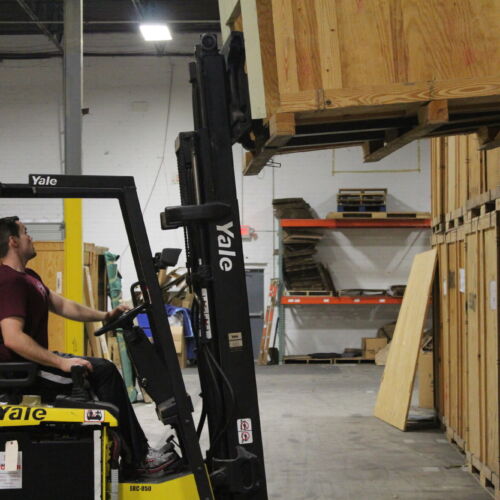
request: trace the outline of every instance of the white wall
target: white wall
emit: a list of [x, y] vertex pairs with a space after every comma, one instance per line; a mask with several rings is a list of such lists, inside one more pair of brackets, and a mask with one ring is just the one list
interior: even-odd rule
[[[153, 252], [168, 246], [183, 246], [182, 231], [165, 232], [160, 230], [159, 214], [165, 206], [179, 204], [178, 185], [174, 145], [178, 132], [192, 129], [191, 91], [188, 81], [188, 59], [147, 57], [87, 58], [85, 62], [85, 106], [90, 107], [90, 114], [84, 118], [84, 152], [83, 173], [99, 175], [134, 175]], [[323, 217], [330, 211], [336, 211], [336, 191], [342, 187], [388, 187], [390, 196], [388, 210], [428, 211], [430, 204], [429, 148], [427, 141], [410, 145], [374, 166], [363, 165], [359, 148], [280, 156], [281, 168], [266, 168], [256, 177], [242, 177], [241, 172], [241, 147], [234, 146], [235, 167], [242, 222], [255, 229], [256, 238], [244, 243], [245, 261], [249, 267], [264, 267], [266, 284], [277, 271], [273, 250], [277, 245], [276, 233], [277, 225], [272, 212], [272, 198], [302, 197]], [[61, 145], [62, 86], [60, 60], [6, 61], [0, 63], [0, 182], [26, 182], [28, 173], [54, 173], [63, 171]], [[403, 229], [359, 230], [328, 231], [320, 247], [319, 257], [328, 264], [337, 288], [385, 288], [392, 284], [405, 283], [413, 255], [429, 246], [428, 232]], [[287, 310], [288, 353], [306, 353], [316, 351], [337, 351], [358, 346], [361, 337], [374, 335], [377, 328], [396, 317], [398, 308], [392, 306], [313, 306]], [[84, 205], [84, 240], [109, 248], [122, 256], [120, 260], [125, 288], [136, 279], [118, 207], [111, 201], [85, 200]], [[28, 221], [62, 221], [62, 203], [50, 200], [27, 202], [0, 199], [0, 214], [16, 213]]]
[[[272, 260], [273, 228], [277, 230], [277, 224], [272, 215], [271, 203], [273, 198], [303, 197], [322, 218], [330, 211], [336, 211], [336, 195], [339, 188], [368, 187], [388, 187], [388, 211], [430, 211], [430, 157], [428, 140], [413, 143], [374, 165], [363, 165], [361, 148], [348, 148], [274, 157], [282, 164], [280, 168], [266, 168], [256, 177], [239, 177], [240, 198], [243, 202], [243, 223], [255, 227], [258, 239], [244, 244], [245, 262], [266, 262], [266, 284], [273, 273], [277, 274], [277, 264]], [[318, 258], [329, 267], [336, 288], [387, 288], [391, 285], [406, 283], [413, 255], [429, 248], [430, 230], [394, 229], [344, 229], [327, 232], [318, 248]], [[375, 336], [377, 328], [397, 318], [398, 305], [359, 306], [299, 306], [286, 308], [286, 345], [288, 354], [304, 354], [321, 351], [342, 352], [345, 347], [360, 347], [362, 336]], [[235, 154], [235, 158], [241, 161], [241, 154]], [[278, 243], [274, 238], [275, 249]]]

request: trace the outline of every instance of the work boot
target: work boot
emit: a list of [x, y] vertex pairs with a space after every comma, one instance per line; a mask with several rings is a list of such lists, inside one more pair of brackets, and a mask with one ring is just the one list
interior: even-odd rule
[[155, 474], [159, 472], [173, 472], [177, 471], [180, 461], [180, 457], [174, 450], [174, 446], [169, 443], [168, 444], [159, 449], [150, 448], [146, 457], [142, 462], [137, 470], [140, 474]]

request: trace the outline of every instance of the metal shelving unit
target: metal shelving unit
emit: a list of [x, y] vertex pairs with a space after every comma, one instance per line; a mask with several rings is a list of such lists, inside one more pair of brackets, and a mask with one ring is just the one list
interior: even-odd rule
[[407, 218], [344, 218], [342, 219], [281, 219], [279, 227], [279, 265], [278, 310], [279, 317], [278, 330], [279, 364], [283, 363], [285, 344], [285, 307], [294, 306], [321, 305], [388, 305], [401, 304], [403, 299], [390, 296], [357, 296], [309, 295], [285, 295], [284, 290], [283, 261], [284, 256], [283, 233], [283, 228], [296, 227], [336, 229], [359, 228], [407, 228], [411, 229], [420, 228], [431, 228], [431, 219]]
[[280, 302], [283, 306], [292, 305], [329, 305], [336, 304], [340, 305], [373, 304], [399, 304], [402, 302], [402, 298], [387, 296], [324, 296], [283, 295], [281, 298]]

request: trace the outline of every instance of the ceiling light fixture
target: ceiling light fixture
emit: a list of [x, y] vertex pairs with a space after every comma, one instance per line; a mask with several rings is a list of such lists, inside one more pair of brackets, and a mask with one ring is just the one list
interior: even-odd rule
[[145, 41], [163, 41], [172, 40], [172, 36], [168, 27], [166, 24], [141, 24], [139, 27], [142, 35]]

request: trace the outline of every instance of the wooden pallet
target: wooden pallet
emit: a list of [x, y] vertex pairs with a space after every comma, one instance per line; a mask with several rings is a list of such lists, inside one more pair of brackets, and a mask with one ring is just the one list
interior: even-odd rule
[[435, 235], [440, 234], [445, 232], [445, 223], [443, 222], [437, 224], [432, 226], [432, 233]]
[[[275, 114], [268, 120], [267, 139], [261, 148], [246, 153], [243, 168], [244, 175], [256, 175], [268, 164], [272, 166], [275, 155], [346, 147], [363, 146], [365, 163], [378, 161], [417, 139], [437, 137], [443, 135], [464, 134], [476, 132], [481, 129], [489, 130], [500, 122], [500, 98], [496, 95], [491, 97], [491, 102], [485, 106], [484, 112], [474, 112], [474, 97], [453, 103], [449, 100], [406, 103], [395, 103], [391, 110], [397, 112], [382, 120], [378, 115], [379, 110], [370, 113], [370, 106], [358, 108], [359, 117], [350, 115], [348, 125], [344, 115], [330, 114], [323, 110], [319, 110], [314, 114], [316, 121], [310, 120], [309, 114], [291, 111]], [[408, 130], [390, 140], [386, 139], [393, 129]], [[380, 92], [392, 92], [381, 87]], [[476, 111], [481, 106], [477, 100]], [[495, 92], [500, 93], [500, 84]], [[465, 101], [465, 106], [460, 106]]]
[[326, 217], [328, 219], [343, 219], [348, 218], [365, 219], [369, 218], [376, 219], [430, 219], [431, 214], [427, 212], [329, 212]]
[[432, 219], [434, 223], [432, 227], [433, 234], [446, 233], [461, 227], [477, 218], [499, 210], [500, 210], [500, 187], [494, 190], [491, 190], [469, 201], [466, 207], [460, 208], [446, 214], [443, 221], [437, 223], [435, 218]]
[[361, 364], [365, 363], [368, 364], [373, 364], [376, 360], [365, 358], [360, 357], [346, 358], [327, 358], [321, 359], [317, 358], [313, 358], [309, 356], [297, 356], [291, 355], [284, 357], [284, 363], [289, 364], [354, 364], [352, 363]]
[[453, 428], [446, 424], [446, 417], [441, 417], [442, 427], [448, 442], [461, 452], [465, 457], [465, 464], [468, 470], [478, 481], [496, 500], [500, 500], [500, 490], [499, 477], [486, 466], [473, 454], [466, 450], [466, 443]]
[[463, 225], [466, 220], [465, 213], [463, 208], [459, 208], [445, 215], [444, 231], [446, 232], [459, 227]]
[[291, 296], [334, 296], [335, 294], [333, 291], [329, 290], [287, 290], [286, 295]]
[[386, 212], [386, 204], [367, 204], [363, 205], [354, 203], [338, 203], [337, 208], [338, 212], [366, 213], [375, 212]]
[[464, 219], [466, 222], [478, 217], [485, 215], [492, 212], [500, 210], [500, 198], [496, 199], [487, 201], [479, 206], [473, 207], [475, 208], [468, 209], [464, 215]]
[[337, 196], [337, 202], [346, 204], [344, 200], [352, 200], [357, 202], [360, 204], [365, 204], [364, 201], [377, 201], [384, 205], [386, 199], [387, 193], [387, 188], [339, 188]]
[[466, 451], [466, 462], [467, 470], [476, 478], [483, 488], [485, 488], [492, 496], [496, 500], [500, 500], [500, 479], [498, 475], [494, 473], [471, 453]]

